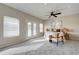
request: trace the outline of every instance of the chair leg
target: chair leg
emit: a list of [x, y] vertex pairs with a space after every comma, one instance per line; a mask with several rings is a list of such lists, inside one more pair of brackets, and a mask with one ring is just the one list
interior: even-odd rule
[[64, 39], [62, 35], [62, 42], [64, 45]]
[[58, 37], [57, 39], [57, 47], [58, 45]]

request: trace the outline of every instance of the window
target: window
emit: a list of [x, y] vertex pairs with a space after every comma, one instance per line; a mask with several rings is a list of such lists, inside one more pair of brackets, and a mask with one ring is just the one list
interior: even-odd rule
[[40, 26], [40, 32], [43, 32], [43, 24], [41, 22], [39, 26]]
[[28, 22], [28, 36], [29, 38], [32, 34], [32, 26], [31, 22]]
[[36, 35], [36, 23], [34, 23], [33, 26], [33, 35]]
[[19, 20], [15, 18], [7, 16], [4, 16], [4, 24], [3, 22], [4, 26], [4, 37], [8, 37], [19, 36]]

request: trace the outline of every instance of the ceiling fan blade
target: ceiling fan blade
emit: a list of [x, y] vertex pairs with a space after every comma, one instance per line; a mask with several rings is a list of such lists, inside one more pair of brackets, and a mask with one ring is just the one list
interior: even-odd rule
[[61, 13], [57, 13], [54, 15], [58, 15], [62, 13], [60, 12]]
[[52, 16], [56, 17], [58, 16], [54, 15]]

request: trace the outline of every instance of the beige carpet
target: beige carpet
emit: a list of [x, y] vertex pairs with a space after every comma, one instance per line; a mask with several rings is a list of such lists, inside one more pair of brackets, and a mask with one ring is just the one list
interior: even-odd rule
[[1, 56], [2, 54], [4, 55], [8, 54], [11, 55], [78, 55], [79, 53], [79, 41], [77, 40], [69, 40], [66, 42], [64, 43], [66, 44], [62, 44], [60, 41], [58, 47], [55, 42], [51, 43], [50, 43], [42, 37], [43, 38], [38, 38], [31, 40], [27, 42], [26, 42], [16, 45], [3, 49], [4, 50], [0, 52]]

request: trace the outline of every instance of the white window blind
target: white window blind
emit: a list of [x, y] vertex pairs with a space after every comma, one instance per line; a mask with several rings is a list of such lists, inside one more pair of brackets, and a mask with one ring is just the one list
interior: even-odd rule
[[31, 22], [26, 23], [28, 24], [28, 36], [29, 38], [32, 34], [32, 26]]
[[40, 32], [43, 32], [43, 24], [41, 22], [39, 26], [40, 28]]
[[33, 35], [36, 35], [36, 23], [33, 23]]
[[8, 37], [19, 36], [19, 19], [7, 16], [4, 16], [4, 24], [3, 22], [4, 26], [4, 37]]

